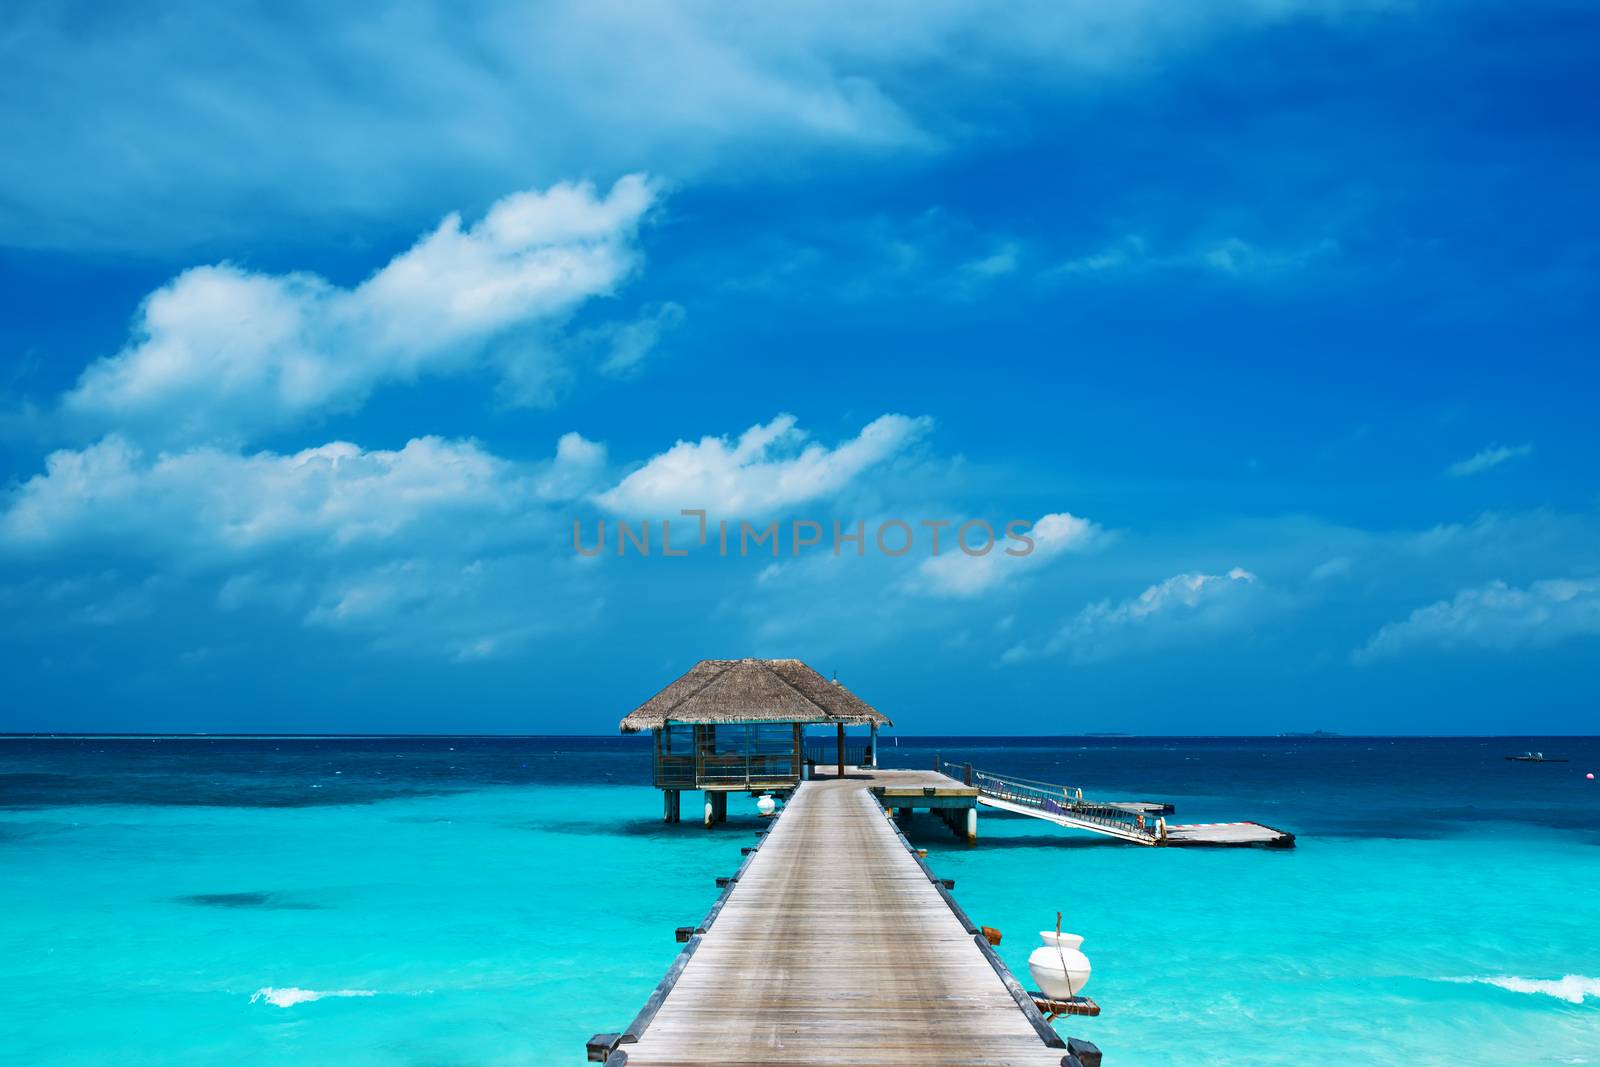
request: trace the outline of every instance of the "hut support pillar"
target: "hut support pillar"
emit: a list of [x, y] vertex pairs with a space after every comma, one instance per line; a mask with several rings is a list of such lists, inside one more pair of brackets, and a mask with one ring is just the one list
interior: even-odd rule
[[876, 768], [879, 766], [878, 755], [878, 726], [875, 722], [870, 725], [870, 745], [866, 762], [871, 767]]
[[667, 823], [679, 823], [681, 814], [680, 797], [680, 791], [675, 789], [663, 789], [664, 805], [663, 821]]
[[842, 722], [837, 725], [837, 775], [840, 779], [845, 777], [845, 727]]
[[704, 825], [708, 828], [718, 823], [726, 822], [727, 814], [727, 793], [722, 791], [715, 791], [707, 790], [705, 794], [704, 817]]

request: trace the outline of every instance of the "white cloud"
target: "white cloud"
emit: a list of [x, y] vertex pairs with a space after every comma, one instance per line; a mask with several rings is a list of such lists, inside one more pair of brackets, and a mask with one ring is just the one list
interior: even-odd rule
[[1010, 274], [1016, 271], [1020, 265], [1021, 255], [1020, 246], [1015, 242], [1004, 242], [988, 255], [970, 261], [963, 265], [963, 270], [972, 275], [985, 279], [998, 277]]
[[1446, 470], [1451, 477], [1465, 477], [1484, 472], [1511, 459], [1524, 457], [1532, 453], [1533, 449], [1531, 444], [1508, 446], [1493, 444], [1470, 457], [1452, 464]]
[[934, 151], [993, 129], [988, 117], [1028, 90], [1080, 92], [1112, 80], [1150, 77], [1171, 60], [1236, 30], [1378, 6], [1375, 0], [1026, 2], [1002, 19], [976, 0], [896, 1], [865, 8], [835, 2], [749, 7], [733, 19], [717, 4], [581, 0], [534, 4], [489, 0], [465, 18], [428, 4], [314, 5], [290, 11], [223, 9], [191, 0], [164, 18], [133, 19], [38, 4], [12, 13], [0, 45], [0, 92], [31, 103], [0, 115], [0, 141], [28, 149], [0, 154], [0, 239], [11, 244], [149, 248], [339, 220], [436, 215], [443, 195], [478, 197], [567, 174], [647, 169], [689, 179], [710, 172], [783, 171], [809, 150]]
[[418, 437], [396, 451], [364, 451], [352, 443], [334, 442], [292, 454], [263, 453], [241, 455], [207, 447], [179, 453], [150, 454], [123, 438], [110, 437], [81, 450], [60, 450], [47, 457], [45, 471], [20, 485], [0, 520], [0, 543], [15, 549], [99, 548], [164, 554], [175, 566], [231, 559], [297, 542], [310, 542], [324, 550], [401, 538], [412, 541], [432, 529], [451, 539], [485, 516], [514, 517], [539, 501], [536, 485], [519, 467], [486, 452], [473, 442]]
[[664, 336], [682, 324], [686, 313], [681, 305], [670, 301], [646, 308], [639, 318], [631, 322], [606, 324], [587, 332], [586, 340], [601, 345], [607, 354], [600, 364], [601, 372], [613, 377], [625, 378], [636, 374], [645, 360], [656, 348]]
[[1349, 576], [1352, 571], [1352, 560], [1347, 556], [1338, 556], [1320, 563], [1310, 571], [1310, 579], [1314, 582], [1324, 582]]
[[1261, 277], [1275, 275], [1300, 268], [1317, 259], [1337, 254], [1339, 247], [1336, 241], [1325, 239], [1301, 245], [1265, 246], [1233, 235], [1202, 246], [1186, 257], [1188, 261], [1227, 275]]
[[754, 268], [724, 278], [720, 285], [734, 292], [868, 302], [919, 300], [968, 301], [1017, 274], [1025, 258], [1025, 245], [939, 205], [864, 218], [806, 219], [780, 236], [763, 239]]
[[[116, 436], [79, 450], [61, 450], [47, 458], [45, 471], [14, 488], [0, 519], [0, 555], [24, 562], [115, 558], [169, 580], [214, 587], [217, 608], [230, 612], [264, 610], [299, 619], [307, 625], [355, 634], [383, 647], [465, 660], [504, 654], [560, 622], [582, 620], [600, 603], [571, 557], [547, 546], [566, 544], [566, 516], [558, 505], [590, 492], [604, 472], [604, 448], [568, 433], [548, 462], [515, 463], [490, 454], [472, 441], [417, 438], [396, 450], [367, 450], [339, 441], [291, 454], [239, 454], [208, 447], [154, 455]], [[130, 593], [85, 591], [84, 621], [111, 624], [156, 609], [149, 580], [117, 579]]]
[[1051, 275], [1090, 275], [1130, 269], [1150, 262], [1147, 242], [1141, 235], [1129, 234], [1096, 251], [1068, 259], [1056, 265], [1047, 273]]
[[[982, 555], [968, 555], [956, 542], [959, 523], [942, 530], [940, 554], [923, 560], [909, 585], [912, 589], [938, 596], [972, 598], [986, 594], [1066, 554], [1084, 552], [1104, 543], [1108, 536], [1103, 529], [1091, 521], [1064, 512], [1044, 515], [1035, 522], [1026, 534], [1035, 543], [1028, 555], [1014, 556], [1006, 554], [1008, 549], [1022, 551], [1027, 546], [1008, 538], [1003, 524], [991, 529], [996, 540], [992, 550]], [[975, 550], [983, 546], [984, 537], [982, 529], [974, 528], [968, 535], [968, 546]]]
[[468, 229], [455, 214], [364, 282], [347, 290], [311, 274], [266, 275], [226, 264], [192, 268], [149, 296], [141, 306], [126, 348], [89, 366], [62, 402], [67, 413], [93, 426], [152, 442], [239, 442], [322, 413], [357, 407], [377, 385], [459, 372], [496, 359], [520, 384], [512, 399], [528, 403], [547, 401], [551, 356], [537, 343], [527, 342], [513, 354], [495, 353], [492, 343], [518, 329], [554, 326], [586, 300], [613, 292], [639, 263], [632, 239], [655, 194], [643, 176], [621, 178], [604, 197], [591, 186], [567, 184], [507, 196]]
[[537, 493], [540, 497], [551, 500], [576, 500], [594, 489], [603, 475], [607, 458], [607, 450], [603, 444], [586, 439], [576, 432], [569, 432], [558, 439], [555, 461], [545, 467], [535, 482]]
[[582, 571], [571, 559], [553, 567], [549, 559], [522, 554], [462, 560], [448, 555], [388, 560], [360, 570], [335, 574], [314, 591], [302, 620], [309, 627], [358, 636], [382, 650], [430, 655], [459, 663], [487, 661], [515, 653], [537, 638], [591, 622], [605, 605], [601, 594], [583, 583]]
[[682, 508], [706, 508], [710, 518], [752, 518], [838, 492], [866, 470], [899, 454], [932, 426], [931, 419], [886, 414], [872, 421], [855, 437], [832, 448], [810, 441], [793, 415], [781, 414], [766, 424], [751, 426], [734, 441], [725, 436], [706, 436], [698, 442], [678, 441], [672, 448], [656, 456], [594, 499], [607, 509], [621, 514], [672, 517]]
[[1459, 591], [1452, 597], [1415, 610], [1404, 620], [1384, 625], [1354, 657], [1357, 662], [1365, 662], [1415, 649], [1512, 651], [1521, 648], [1550, 646], [1576, 637], [1600, 635], [1600, 578], [1538, 580], [1521, 589], [1499, 581]]
[[1065, 654], [1076, 663], [1094, 662], [1135, 651], [1204, 639], [1245, 626], [1256, 616], [1252, 608], [1257, 601], [1259, 582], [1253, 573], [1236, 567], [1224, 574], [1182, 573], [1146, 588], [1139, 596], [1114, 604], [1108, 600], [1087, 605], [1037, 649], [1024, 645], [1013, 646], [1002, 658], [1011, 663], [1043, 655]]
[[1307, 243], [1267, 246], [1236, 236], [1197, 240], [1187, 245], [1164, 251], [1154, 249], [1142, 234], [1128, 234], [1097, 250], [1064, 260], [1046, 271], [1046, 278], [1125, 275], [1174, 270], [1200, 271], [1237, 278], [1268, 279], [1306, 266], [1317, 260], [1337, 255], [1339, 245], [1328, 238]]

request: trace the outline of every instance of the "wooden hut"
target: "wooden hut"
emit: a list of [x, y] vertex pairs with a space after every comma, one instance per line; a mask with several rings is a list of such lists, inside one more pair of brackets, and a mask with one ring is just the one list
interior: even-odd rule
[[706, 824], [725, 820], [727, 793], [737, 791], [792, 790], [801, 781], [806, 763], [805, 731], [808, 726], [834, 727], [836, 772], [842, 776], [847, 761], [846, 726], [870, 726], [871, 740], [857, 762], [875, 764], [878, 727], [892, 722], [836, 681], [826, 679], [798, 659], [704, 659], [624, 718], [619, 725], [623, 734], [650, 730], [654, 735], [653, 784], [664, 792], [665, 820], [678, 822], [680, 792], [688, 788], [706, 791]]

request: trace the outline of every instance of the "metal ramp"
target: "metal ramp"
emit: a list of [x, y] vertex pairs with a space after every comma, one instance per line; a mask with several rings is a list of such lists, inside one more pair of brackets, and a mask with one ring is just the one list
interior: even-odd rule
[[1049, 810], [981, 792], [977, 802], [982, 806], [1042, 819], [1066, 827], [1085, 830], [1142, 845], [1153, 846], [1159, 843], [1154, 834], [1140, 830], [1135, 826], [1116, 820], [1103, 820], [1066, 809]]
[[969, 765], [944, 764], [943, 771], [979, 789], [978, 804], [1147, 847], [1206, 846], [1222, 847], [1258, 845], [1277, 848], [1293, 848], [1294, 834], [1254, 822], [1167, 824], [1164, 817], [1174, 811], [1173, 805], [1144, 801], [1086, 801], [1082, 789], [975, 770]]

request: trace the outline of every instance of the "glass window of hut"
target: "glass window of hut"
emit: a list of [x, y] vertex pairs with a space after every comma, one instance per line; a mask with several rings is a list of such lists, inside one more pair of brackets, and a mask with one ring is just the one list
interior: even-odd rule
[[694, 728], [692, 724], [684, 723], [668, 723], [663, 731], [662, 742], [662, 753], [686, 755], [694, 755]]

